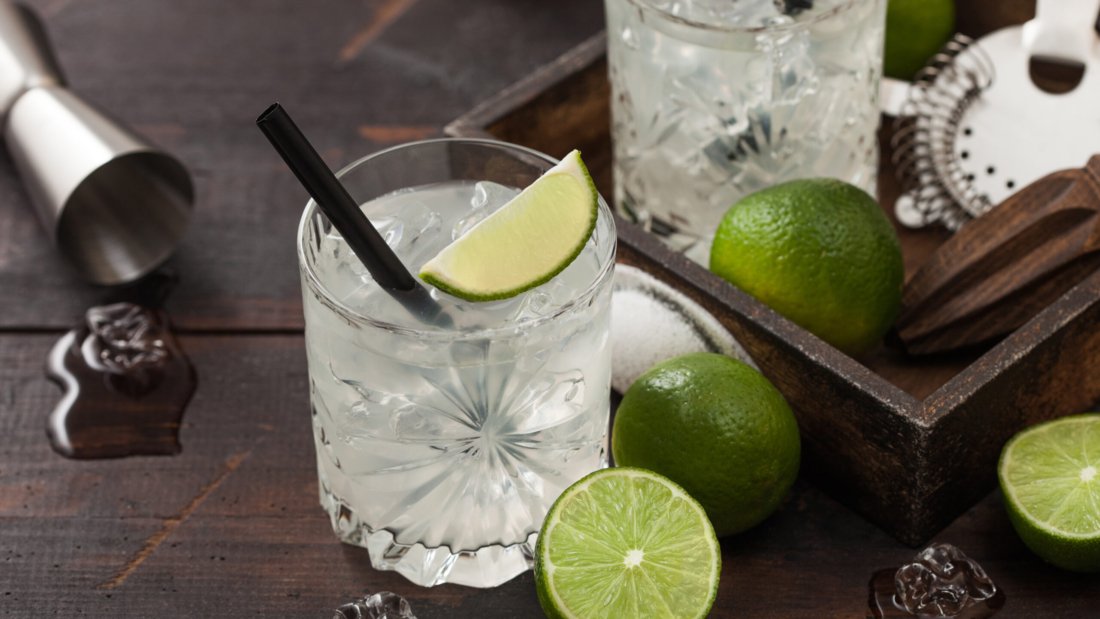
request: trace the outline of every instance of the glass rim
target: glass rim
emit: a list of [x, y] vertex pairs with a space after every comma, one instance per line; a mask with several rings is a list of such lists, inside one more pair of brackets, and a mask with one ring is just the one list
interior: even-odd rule
[[[401, 325], [371, 317], [348, 306], [334, 296], [318, 276], [311, 261], [306, 258], [306, 243], [307, 227], [318, 207], [312, 197], [305, 205], [297, 230], [296, 245], [299, 269], [308, 285], [327, 308], [354, 324], [366, 325], [393, 333], [427, 339], [454, 341], [481, 339], [499, 334], [519, 334], [556, 319], [594, 296], [600, 287], [608, 280], [616, 262], [616, 247], [617, 235], [612, 214], [603, 197], [599, 196], [598, 202], [597, 227], [602, 219], [610, 223], [612, 241], [606, 260], [584, 290], [548, 314], [531, 317], [502, 326], [474, 329], [425, 329]], [[446, 137], [406, 142], [385, 148], [364, 156], [346, 165], [336, 172], [337, 179], [354, 169], [374, 159], [412, 148], [444, 143], [467, 143], [523, 152], [553, 165], [560, 160], [533, 149], [499, 140], [484, 138]], [[426, 285], [417, 278], [417, 284]]]
[[655, 14], [659, 18], [683, 26], [702, 31], [737, 34], [779, 32], [802, 29], [818, 23], [845, 11], [860, 2], [875, 0], [848, 0], [831, 8], [802, 21], [793, 20], [789, 23], [776, 25], [740, 26], [708, 23], [671, 14], [666, 10], [652, 5], [649, 0], [624, 0], [643, 11]]

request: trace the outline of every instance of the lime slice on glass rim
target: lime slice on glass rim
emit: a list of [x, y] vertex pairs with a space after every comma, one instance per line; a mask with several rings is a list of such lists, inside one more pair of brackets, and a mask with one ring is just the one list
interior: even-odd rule
[[488, 301], [509, 298], [546, 282], [566, 268], [580, 253], [595, 227], [598, 211], [598, 193], [578, 150], [574, 150], [510, 201], [480, 222], [424, 264], [419, 274], [424, 281], [448, 293], [468, 301]]
[[1041, 424], [1020, 432], [1005, 445], [999, 461], [998, 475], [1010, 520], [1020, 537], [1031, 550], [1050, 563], [1067, 570], [1090, 572], [1100, 571], [1100, 413], [1071, 416]]
[[566, 489], [549, 510], [539, 535], [536, 550], [535, 574], [537, 594], [546, 616], [556, 619], [696, 618], [706, 616], [714, 601], [717, 591], [721, 564], [719, 543], [703, 508], [675, 483], [651, 471], [629, 467], [617, 467], [594, 472]]

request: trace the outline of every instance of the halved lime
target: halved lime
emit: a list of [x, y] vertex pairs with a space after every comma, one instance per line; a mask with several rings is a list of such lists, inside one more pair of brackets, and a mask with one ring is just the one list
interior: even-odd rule
[[574, 150], [514, 198], [442, 250], [420, 268], [420, 277], [426, 282], [446, 292], [469, 301], [485, 301], [508, 298], [546, 282], [566, 268], [580, 253], [595, 227], [598, 211], [598, 193], [578, 151]]
[[1100, 571], [1100, 414], [1092, 413], [1067, 417], [1035, 426], [1019, 433], [1006, 444], [1001, 454], [998, 473], [1009, 517], [1019, 536], [1032, 551], [1054, 565], [1073, 571]]
[[663, 617], [672, 619], [705, 617], [715, 600], [720, 572], [720, 549], [712, 527], [702, 507], [681, 488], [663, 476], [643, 469], [622, 467], [600, 470], [573, 484], [553, 503], [537, 540], [535, 573], [538, 598], [546, 615], [554, 619], [621, 619]]

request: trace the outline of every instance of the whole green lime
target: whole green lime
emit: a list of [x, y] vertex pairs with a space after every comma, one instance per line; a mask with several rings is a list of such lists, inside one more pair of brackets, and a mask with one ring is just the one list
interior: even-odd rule
[[849, 355], [860, 354], [878, 342], [893, 322], [899, 309], [904, 272], [900, 247], [894, 229], [874, 199], [859, 188], [837, 179], [800, 179], [771, 187], [742, 198], [726, 213], [717, 230], [710, 254], [710, 270]]
[[898, 79], [910, 80], [940, 48], [954, 32], [955, 9], [953, 0], [889, 0], [887, 7], [884, 58], [884, 74]]
[[612, 451], [617, 465], [639, 467], [657, 472], [679, 484], [703, 506], [719, 536], [741, 532], [761, 522], [777, 508], [797, 476], [800, 458], [800, 438], [794, 415], [781, 394], [761, 373], [739, 361], [713, 353], [692, 353], [661, 362], [642, 375], [629, 387], [616, 413], [612, 433]]

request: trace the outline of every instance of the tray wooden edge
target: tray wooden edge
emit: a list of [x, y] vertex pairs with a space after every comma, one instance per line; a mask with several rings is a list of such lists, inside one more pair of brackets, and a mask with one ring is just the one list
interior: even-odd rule
[[580, 44], [572, 48], [551, 62], [480, 103], [445, 126], [444, 134], [456, 137], [494, 138], [492, 134], [486, 130], [517, 109], [530, 103], [555, 85], [571, 77], [579, 71], [601, 60], [606, 50], [606, 31], [601, 31]]
[[1090, 312], [1100, 309], [1100, 271], [1097, 271], [1076, 285], [1013, 332], [922, 401], [921, 419], [932, 425], [986, 388], [999, 376], [1044, 346], [1051, 337], [1070, 328]]

